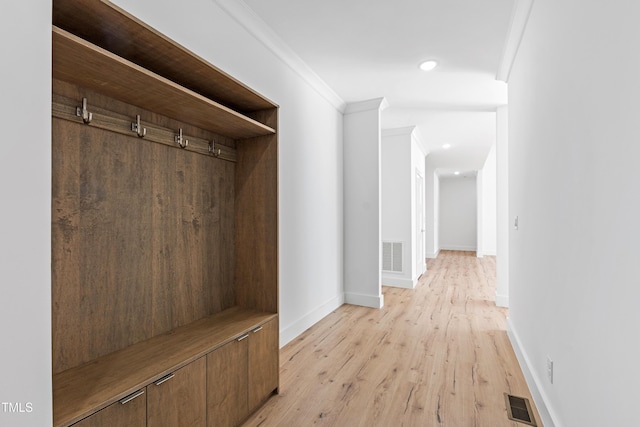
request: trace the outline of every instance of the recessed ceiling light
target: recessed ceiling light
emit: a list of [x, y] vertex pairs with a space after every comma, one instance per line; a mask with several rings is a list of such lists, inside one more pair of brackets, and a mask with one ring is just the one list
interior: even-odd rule
[[420, 69], [424, 71], [428, 71], [432, 70], [437, 66], [437, 62], [434, 60], [429, 60], [422, 62], [419, 67]]
[[459, 171], [455, 171], [454, 174], [454, 175], [458, 175], [461, 173]]
[[450, 144], [446, 143], [448, 144], [443, 144], [442, 147], [443, 149], [447, 149], [451, 148], [451, 144]]

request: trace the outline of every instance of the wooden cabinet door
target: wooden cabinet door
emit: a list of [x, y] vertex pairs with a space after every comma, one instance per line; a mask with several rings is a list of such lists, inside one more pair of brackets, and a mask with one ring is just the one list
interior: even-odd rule
[[249, 341], [249, 363], [248, 367], [249, 393], [249, 410], [252, 411], [258, 407], [274, 390], [278, 388], [279, 360], [279, 344], [278, 323], [276, 318], [251, 331]]
[[143, 389], [105, 408], [73, 425], [73, 427], [111, 427], [115, 426], [146, 427], [146, 398], [145, 389]]
[[245, 334], [236, 340], [226, 344], [207, 355], [207, 426], [212, 427], [236, 427], [248, 414], [247, 392], [248, 376], [247, 371], [249, 334]]
[[204, 427], [206, 423], [206, 359], [202, 357], [195, 361], [147, 386], [147, 427]]

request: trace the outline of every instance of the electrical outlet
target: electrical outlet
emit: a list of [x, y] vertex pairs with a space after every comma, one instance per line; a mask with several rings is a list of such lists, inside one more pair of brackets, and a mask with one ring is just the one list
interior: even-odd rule
[[518, 216], [516, 216], [514, 222], [514, 229], [517, 230], [519, 229], [519, 220]]
[[553, 361], [548, 355], [547, 358], [547, 376], [549, 380], [550, 383], [553, 384]]

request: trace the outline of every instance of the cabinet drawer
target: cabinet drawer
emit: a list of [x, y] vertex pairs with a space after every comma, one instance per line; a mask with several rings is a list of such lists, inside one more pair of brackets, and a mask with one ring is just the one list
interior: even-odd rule
[[204, 427], [206, 423], [206, 359], [202, 357], [188, 365], [162, 378], [147, 386], [147, 427], [175, 427], [179, 426], [190, 427]]
[[247, 389], [248, 379], [247, 366], [249, 334], [245, 334], [237, 339], [226, 344], [207, 355], [207, 378], [208, 382], [207, 399], [208, 404], [207, 419], [207, 425], [211, 427], [233, 427], [238, 425], [248, 414]]
[[118, 401], [73, 425], [73, 427], [111, 427], [116, 426], [139, 427], [145, 427], [147, 420], [146, 416], [147, 396], [144, 388], [137, 392]]
[[273, 319], [254, 329], [250, 334], [249, 340], [248, 367], [248, 377], [249, 385], [248, 387], [249, 411], [255, 410], [279, 385], [279, 342], [278, 323], [277, 319]]

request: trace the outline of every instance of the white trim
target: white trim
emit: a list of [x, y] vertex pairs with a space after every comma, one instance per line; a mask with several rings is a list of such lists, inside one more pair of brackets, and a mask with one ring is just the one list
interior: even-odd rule
[[350, 114], [378, 109], [380, 111], [386, 109], [389, 105], [387, 101], [384, 97], [356, 102], [349, 103], [344, 110], [344, 115]]
[[297, 320], [285, 328], [280, 330], [280, 348], [283, 347], [309, 328], [335, 310], [344, 304], [344, 294], [341, 294], [313, 310]]
[[357, 293], [349, 292], [345, 292], [344, 297], [345, 303], [349, 304], [381, 309], [384, 305], [384, 295], [373, 296], [375, 295], [366, 295]]
[[535, 403], [543, 425], [546, 427], [563, 427], [557, 416], [553, 410], [548, 396], [540, 385], [542, 382], [535, 370], [531, 369], [532, 365], [528, 356], [525, 352], [522, 346], [518, 335], [510, 318], [507, 318], [507, 332], [513, 348]]
[[417, 128], [417, 126], [407, 126], [409, 127], [394, 128], [386, 129], [382, 129], [382, 136], [386, 137], [397, 136], [411, 136], [413, 133]]
[[507, 82], [521, 42], [523, 37], [534, 0], [516, 0], [512, 12], [509, 25], [508, 33], [502, 55], [501, 61], [499, 65], [496, 80]]
[[462, 251], [471, 251], [476, 252], [478, 247], [474, 246], [468, 246], [448, 245], [444, 245], [439, 249], [441, 250]]
[[478, 258], [482, 258], [485, 256], [497, 256], [496, 252], [494, 251], [476, 251], [477, 255]]
[[414, 289], [417, 283], [417, 279], [397, 278], [390, 277], [383, 274], [382, 277], [382, 285], [387, 286], [408, 289]]
[[501, 295], [496, 293], [495, 300], [496, 306], [508, 308], [509, 306], [509, 296], [507, 295]]
[[438, 257], [440, 250], [439, 248], [435, 253], [428, 253], [427, 252], [426, 257], [430, 259], [434, 259]]
[[214, 0], [223, 10], [280, 59], [284, 63], [294, 71], [335, 108], [343, 114], [346, 102], [323, 80], [270, 28], [244, 1], [228, 0]]

